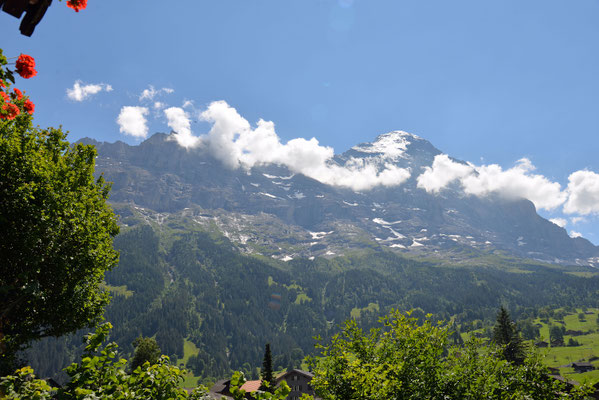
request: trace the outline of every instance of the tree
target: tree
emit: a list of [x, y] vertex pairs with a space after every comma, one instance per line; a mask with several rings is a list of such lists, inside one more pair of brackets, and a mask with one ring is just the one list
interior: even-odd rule
[[[88, 326], [93, 326], [100, 320], [105, 306], [109, 301], [109, 294], [101, 288], [105, 272], [118, 264], [118, 254], [112, 247], [113, 238], [118, 232], [115, 215], [107, 203], [110, 186], [102, 177], [97, 179], [93, 176], [96, 152], [94, 146], [70, 145], [62, 131], [54, 128], [42, 129], [34, 128], [32, 118], [33, 108], [27, 106], [29, 98], [16, 89], [11, 92], [9, 82], [5, 79], [0, 85], [0, 105], [4, 111], [0, 114], [0, 261], [0, 364], [6, 365], [18, 350], [30, 341], [49, 336], [58, 336]], [[1, 68], [7, 62], [0, 52], [0, 79], [12, 77]]]
[[263, 362], [263, 367], [261, 371], [261, 383], [260, 390], [269, 391], [267, 392], [273, 393], [276, 385], [276, 381], [274, 376], [272, 362], [272, 356], [269, 342], [265, 346], [265, 350]]
[[521, 364], [511, 363], [504, 358], [504, 348], [493, 343], [486, 344], [479, 339], [472, 339], [463, 346], [448, 347], [450, 328], [440, 323], [432, 323], [429, 317], [421, 323], [408, 315], [393, 310], [389, 315], [381, 320], [382, 326], [364, 333], [353, 320], [346, 322], [341, 333], [334, 336], [329, 345], [319, 345], [322, 351], [319, 357], [312, 357], [309, 362], [314, 374], [311, 384], [318, 397], [329, 400], [355, 400], [461, 399], [465, 400], [498, 399], [584, 399], [589, 388], [584, 386], [567, 393], [565, 383], [549, 378], [547, 368], [542, 364], [541, 357], [535, 353], [528, 353]]
[[552, 346], [563, 346], [564, 344], [564, 340], [565, 328], [561, 326], [557, 325], [550, 325], [549, 330], [550, 342]]
[[515, 324], [511, 319], [507, 310], [502, 306], [497, 316], [496, 323], [493, 330], [493, 341], [498, 345], [503, 347], [503, 355], [506, 361], [521, 365], [525, 357], [525, 351], [523, 342]]
[[138, 367], [142, 365], [147, 362], [151, 365], [156, 364], [160, 357], [162, 353], [160, 348], [154, 338], [145, 338], [140, 336], [132, 343], [135, 348], [133, 358], [131, 362], [131, 370], [134, 371]]
[[320, 358], [310, 358], [311, 369], [314, 374], [311, 384], [318, 396], [327, 399], [391, 399], [442, 398], [441, 393], [442, 356], [448, 344], [449, 329], [433, 323], [426, 318], [420, 326], [417, 319], [393, 310], [390, 315], [382, 319], [382, 327], [372, 329], [366, 334], [360, 329], [354, 320], [347, 321], [340, 334], [334, 335], [330, 345], [317, 345], [322, 350]]
[[118, 358], [118, 346], [114, 343], [102, 345], [112, 327], [108, 322], [99, 326], [94, 333], [87, 335], [85, 339], [86, 347], [81, 361], [70, 365], [65, 370], [70, 379], [62, 388], [51, 388], [45, 381], [34, 378], [32, 369], [28, 367], [17, 370], [14, 375], [4, 377], [0, 379], [0, 396], [4, 399], [54, 399], [63, 400], [96, 399], [119, 399], [142, 400], [151, 399], [172, 400], [211, 400], [205, 388], [200, 386], [190, 393], [180, 387], [186, 371], [170, 364], [167, 356], [161, 356], [154, 365], [147, 363], [127, 374], [127, 359]]

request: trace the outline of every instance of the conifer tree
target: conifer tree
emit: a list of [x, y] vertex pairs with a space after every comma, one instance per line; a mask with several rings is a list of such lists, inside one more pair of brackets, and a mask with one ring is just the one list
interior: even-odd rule
[[276, 381], [274, 377], [273, 369], [272, 364], [272, 356], [269, 342], [265, 346], [265, 350], [263, 362], [263, 367], [261, 373], [261, 383], [260, 390], [267, 391], [273, 393], [276, 385]]
[[507, 310], [502, 306], [497, 316], [496, 324], [493, 330], [493, 339], [496, 344], [503, 346], [503, 354], [505, 359], [510, 362], [519, 365], [523, 363], [525, 356], [524, 344], [515, 324], [511, 319]]

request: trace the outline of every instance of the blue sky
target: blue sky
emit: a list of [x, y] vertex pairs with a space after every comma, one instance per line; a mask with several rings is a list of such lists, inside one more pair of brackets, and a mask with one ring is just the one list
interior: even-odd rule
[[[294, 138], [317, 138], [321, 146], [331, 146], [337, 153], [391, 130], [405, 130], [427, 139], [445, 153], [480, 167], [496, 164], [505, 172], [523, 165], [517, 161], [525, 157], [530, 163], [523, 175], [541, 177], [526, 182], [561, 185], [557, 196], [564, 195], [559, 206], [539, 212], [548, 218], [561, 218], [569, 232], [577, 232], [599, 244], [599, 161], [597, 154], [599, 147], [599, 0], [464, 1], [334, 0], [209, 1], [89, 0], [88, 8], [78, 13], [55, 1], [31, 38], [19, 36], [17, 20], [5, 14], [0, 15], [0, 34], [7, 57], [25, 53], [35, 57], [39, 74], [33, 80], [19, 80], [17, 86], [26, 90], [36, 104], [36, 121], [41, 125], [61, 125], [70, 132], [71, 141], [87, 136], [100, 140], [136, 143], [143, 139], [122, 133], [116, 120], [125, 106], [148, 108], [143, 116], [148, 133], [170, 131], [174, 123], [163, 111], [171, 106], [185, 110], [191, 134], [198, 136], [209, 131], [212, 125], [198, 117], [213, 101], [224, 100], [254, 127], [259, 118], [274, 122], [282, 144]], [[73, 89], [77, 80], [81, 88], [94, 83], [98, 92], [78, 101], [68, 97], [66, 89]], [[570, 176], [578, 170], [579, 181], [566, 194]], [[151, 85], [157, 93], [140, 100], [140, 95]], [[539, 195], [552, 196], [556, 191], [546, 190]]]

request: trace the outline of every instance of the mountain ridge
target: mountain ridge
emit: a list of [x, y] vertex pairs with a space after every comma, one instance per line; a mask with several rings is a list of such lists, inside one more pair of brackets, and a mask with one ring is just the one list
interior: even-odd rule
[[160, 213], [187, 215], [193, 219], [193, 209], [198, 215], [218, 211], [211, 221], [221, 226], [223, 233], [231, 235], [232, 226], [223, 222], [227, 213], [246, 217], [254, 221], [240, 228], [240, 236], [259, 237], [262, 233], [251, 226], [261, 220], [271, 220], [271, 224], [278, 225], [277, 231], [295, 231], [295, 235], [286, 242], [288, 254], [275, 254], [281, 250], [276, 237], [272, 237], [270, 251], [258, 251], [242, 241], [234, 241], [248, 253], [257, 252], [283, 258], [334, 256], [350, 249], [378, 246], [419, 256], [432, 256], [460, 261], [458, 254], [469, 248], [491, 254], [505, 254], [549, 263], [599, 266], [599, 248], [583, 238], [570, 238], [565, 230], [539, 216], [531, 201], [524, 199], [511, 199], [495, 194], [480, 197], [464, 194], [454, 182], [437, 194], [430, 194], [418, 187], [416, 177], [442, 152], [424, 139], [401, 130], [378, 135], [373, 142], [361, 143], [334, 157], [331, 162], [341, 167], [352, 166], [377, 168], [379, 173], [390, 165], [410, 172], [409, 177], [400, 185], [378, 185], [368, 190], [353, 190], [349, 188], [329, 185], [291, 170], [283, 165], [255, 165], [250, 168], [230, 169], [203, 148], [186, 149], [178, 145], [171, 135], [157, 133], [135, 147], [122, 142], [107, 143], [82, 138], [81, 143], [95, 144], [98, 149], [97, 171], [114, 183], [111, 201]]

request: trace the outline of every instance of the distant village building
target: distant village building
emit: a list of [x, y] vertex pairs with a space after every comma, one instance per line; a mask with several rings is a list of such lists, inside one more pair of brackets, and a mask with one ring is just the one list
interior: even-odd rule
[[[290, 388], [292, 390], [287, 397], [287, 400], [299, 400], [303, 394], [315, 396], [315, 393], [310, 384], [313, 377], [313, 374], [309, 372], [297, 369], [295, 369], [279, 374], [276, 378], [276, 383], [278, 387], [284, 380]], [[220, 380], [211, 387], [209, 394], [215, 399], [219, 399], [223, 396], [228, 399], [231, 398], [230, 387], [230, 380]], [[247, 381], [242, 385], [240, 389], [245, 390], [248, 394], [259, 390], [261, 380], [253, 380], [251, 381]]]
[[571, 364], [573, 369], [578, 373], [593, 371], [595, 368], [591, 363], [587, 362], [575, 362]]
[[548, 347], [549, 343], [544, 341], [537, 341], [539, 342], [535, 342], [534, 345], [539, 348], [544, 348]]

